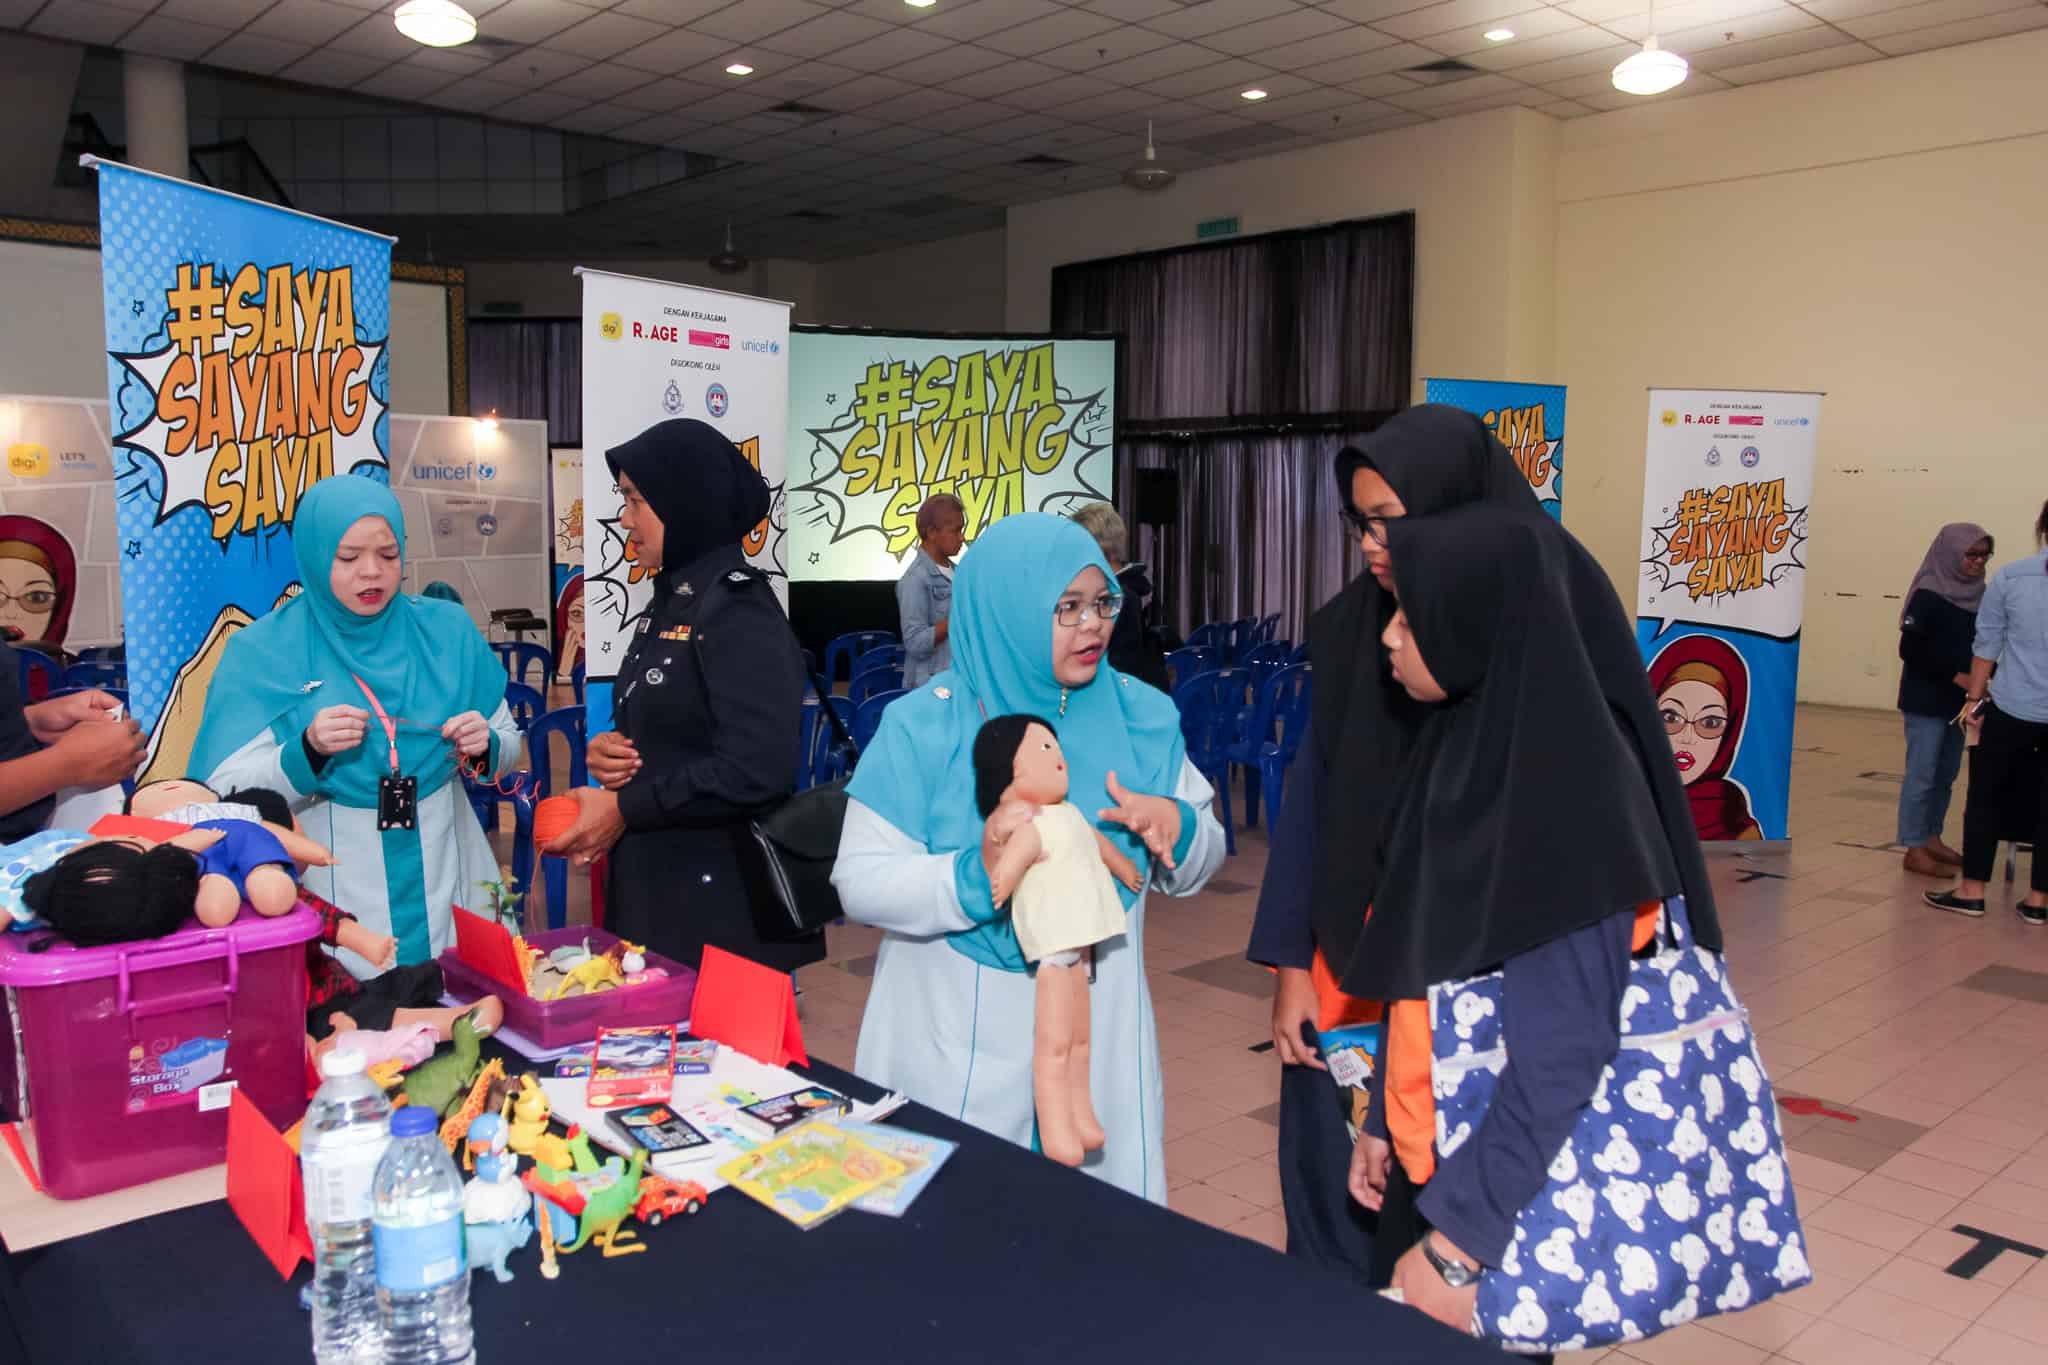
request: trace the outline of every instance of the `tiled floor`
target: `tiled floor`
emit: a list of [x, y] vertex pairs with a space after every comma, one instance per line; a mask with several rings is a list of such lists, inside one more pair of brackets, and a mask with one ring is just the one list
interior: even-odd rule
[[[1806, 708], [1800, 712], [1793, 784], [1793, 847], [1789, 854], [1717, 859], [1714, 871], [1736, 987], [1751, 1010], [1779, 1096], [1816, 1277], [1814, 1285], [1744, 1313], [1682, 1328], [1605, 1357], [1613, 1365], [1757, 1365], [1768, 1360], [1813, 1365], [2040, 1365], [2048, 1360], [2048, 960], [2048, 932], [2023, 926], [2001, 881], [1992, 913], [1975, 923], [1925, 909], [1918, 897], [1933, 884], [1905, 876], [1889, 843], [1901, 746], [1896, 715]], [[1276, 1248], [1285, 1245], [1275, 1160], [1278, 1067], [1268, 1050], [1268, 979], [1241, 961], [1267, 850], [1262, 832], [1239, 831], [1239, 853], [1200, 898], [1152, 902], [1148, 962], [1164, 1057], [1169, 1201], [1177, 1211]], [[815, 1056], [850, 1065], [879, 934], [854, 925], [831, 933], [829, 961], [801, 972], [806, 1039]]]

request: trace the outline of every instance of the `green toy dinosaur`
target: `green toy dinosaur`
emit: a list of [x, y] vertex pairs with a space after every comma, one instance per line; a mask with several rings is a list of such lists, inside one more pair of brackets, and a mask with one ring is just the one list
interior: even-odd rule
[[[638, 1242], [636, 1233], [621, 1226], [637, 1205], [646, 1155], [645, 1149], [635, 1151], [621, 1178], [588, 1193], [585, 1207], [580, 1216], [580, 1230], [576, 1242], [562, 1249], [565, 1254], [581, 1249], [588, 1241], [599, 1241], [604, 1259], [645, 1251], [645, 1244]], [[586, 1145], [578, 1154], [578, 1169], [597, 1169]]]
[[445, 1116], [461, 1102], [473, 1084], [480, 1065], [480, 1040], [469, 1014], [457, 1017], [452, 1029], [453, 1052], [440, 1053], [405, 1072], [402, 1085], [408, 1104], [426, 1107], [438, 1115]]

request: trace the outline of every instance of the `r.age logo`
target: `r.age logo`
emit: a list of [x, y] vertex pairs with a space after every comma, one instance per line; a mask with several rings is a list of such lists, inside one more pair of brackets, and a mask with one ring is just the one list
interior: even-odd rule
[[678, 327], [666, 324], [646, 324], [637, 321], [632, 324], [632, 335], [636, 338], [642, 338], [661, 342], [678, 343], [680, 339]]

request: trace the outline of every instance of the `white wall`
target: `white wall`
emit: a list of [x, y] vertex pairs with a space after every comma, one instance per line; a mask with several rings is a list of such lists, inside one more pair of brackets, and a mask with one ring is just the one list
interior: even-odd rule
[[[6, 299], [7, 325], [0, 328], [0, 392], [103, 399], [107, 397], [104, 310], [98, 250], [0, 240], [0, 298]], [[446, 292], [437, 286], [398, 281], [392, 284], [391, 375], [393, 409], [423, 415], [449, 413], [449, 376]]]
[[1977, 520], [1998, 535], [2000, 562], [2032, 550], [2031, 527], [2048, 492], [2048, 449], [2034, 400], [2040, 388], [2048, 282], [2041, 237], [2048, 201], [2048, 32], [2037, 32], [1564, 123], [1559, 130], [1556, 293], [1559, 370], [1569, 386], [1570, 457], [1564, 516], [1632, 599], [1642, 492], [1642, 438], [1648, 385], [1823, 389], [1800, 690], [1804, 700], [1884, 708], [1895, 701], [1898, 598], [1931, 537], [1946, 520]]
[[1012, 330], [1044, 330], [1050, 319], [1050, 273], [1056, 265], [1192, 243], [1197, 222], [1236, 215], [1247, 235], [1413, 210], [1416, 214], [1415, 379], [1430, 376], [1552, 378], [1550, 160], [1556, 122], [1526, 109], [1501, 109], [1189, 173], [1162, 194], [1142, 195], [1117, 187], [1011, 208], [1007, 228], [1006, 315]]
[[829, 324], [910, 331], [1001, 332], [1007, 327], [1005, 311], [1007, 234], [1002, 228], [825, 263], [819, 267], [818, 313]]

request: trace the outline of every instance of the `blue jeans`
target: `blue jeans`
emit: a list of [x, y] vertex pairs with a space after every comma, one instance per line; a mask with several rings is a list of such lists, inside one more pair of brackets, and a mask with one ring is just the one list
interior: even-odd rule
[[1897, 837], [1899, 845], [1910, 848], [1924, 844], [1942, 833], [1950, 804], [1953, 784], [1960, 770], [1965, 747], [1963, 730], [1940, 717], [1906, 712], [1903, 717], [1906, 740], [1906, 767], [1899, 803]]

